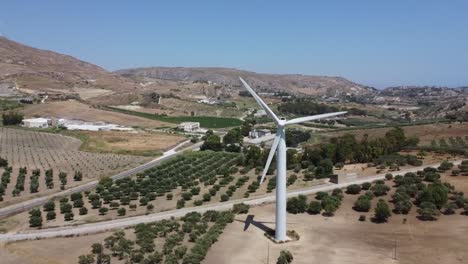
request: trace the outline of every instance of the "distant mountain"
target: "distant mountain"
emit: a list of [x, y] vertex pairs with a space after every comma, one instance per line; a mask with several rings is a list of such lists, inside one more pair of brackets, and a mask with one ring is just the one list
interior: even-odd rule
[[164, 80], [183, 82], [190, 82], [194, 83], [207, 82], [215, 84], [221, 87], [229, 87], [241, 89], [241, 84], [238, 78], [240, 76], [247, 80], [251, 86], [260, 91], [285, 91], [293, 93], [301, 94], [322, 96], [363, 95], [376, 93], [377, 89], [355, 83], [341, 77], [314, 76], [294, 74], [264, 74], [229, 68], [203, 68], [163, 67], [152, 67], [150, 68], [140, 68], [119, 70], [115, 72], [125, 77], [129, 77], [139, 81]]
[[99, 88], [117, 91], [127, 91], [133, 89], [138, 86], [133, 81], [107, 71], [102, 68], [67, 55], [60, 54], [55, 52], [39, 49], [27, 46], [8, 39], [4, 37], [0, 37], [0, 81], [9, 81], [16, 82], [19, 88], [35, 91], [60, 91], [72, 88]]
[[468, 95], [468, 90], [466, 87], [452, 88], [447, 87], [425, 86], [399, 86], [395, 87], [390, 87], [385, 89], [380, 92], [380, 95], [387, 96], [408, 98], [421, 99], [435, 99], [456, 97]]

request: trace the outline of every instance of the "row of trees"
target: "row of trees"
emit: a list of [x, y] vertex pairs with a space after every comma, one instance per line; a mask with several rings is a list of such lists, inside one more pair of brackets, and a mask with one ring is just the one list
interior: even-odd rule
[[340, 206], [343, 198], [343, 193], [341, 189], [338, 188], [333, 190], [331, 194], [329, 194], [326, 192], [318, 192], [315, 197], [315, 199], [309, 203], [307, 201], [307, 196], [303, 195], [300, 195], [296, 197], [289, 198], [287, 202], [287, 211], [290, 213], [295, 214], [308, 212], [310, 214], [319, 214], [323, 211], [323, 215], [328, 216], [333, 216], [336, 211]]
[[[142, 263], [146, 264], [159, 263], [179, 263], [190, 264], [201, 263], [212, 244], [216, 242], [226, 225], [234, 220], [234, 212], [228, 212], [207, 211], [203, 215], [196, 212], [188, 213], [179, 220], [164, 220], [147, 224], [139, 224], [134, 229], [135, 239], [127, 238], [125, 231], [116, 231], [110, 236], [104, 239], [104, 243], [93, 243], [89, 254], [79, 256], [78, 260], [78, 264], [106, 263], [110, 263], [112, 258], [116, 258], [127, 263]], [[163, 239], [163, 243], [161, 247], [157, 249], [155, 239]], [[189, 242], [182, 244], [183, 241]]]
[[278, 110], [282, 113], [292, 114], [299, 115], [314, 115], [332, 112], [343, 111], [348, 111], [349, 114], [354, 115], [367, 115], [366, 111], [361, 109], [353, 108], [338, 107], [322, 103], [318, 103], [310, 100], [304, 99], [298, 99], [283, 103], [278, 106]]

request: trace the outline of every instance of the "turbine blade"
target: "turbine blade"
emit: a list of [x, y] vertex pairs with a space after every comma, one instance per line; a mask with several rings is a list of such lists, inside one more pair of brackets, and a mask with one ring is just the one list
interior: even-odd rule
[[280, 130], [278, 130], [273, 143], [271, 147], [269, 155], [264, 169], [262, 175], [260, 182], [261, 185], [263, 182], [268, 170], [274, 156], [277, 148], [279, 144], [280, 136]]
[[338, 112], [323, 114], [311, 116], [297, 118], [289, 120], [286, 123], [286, 125], [291, 124], [295, 124], [310, 121], [317, 120], [321, 119], [335, 116], [344, 114], [348, 113], [345, 111], [343, 112]]
[[239, 78], [240, 80], [244, 86], [254, 98], [257, 102], [265, 111], [271, 118], [275, 120], [276, 123], [279, 123], [279, 119], [274, 113], [267, 105], [255, 92], [240, 76]]

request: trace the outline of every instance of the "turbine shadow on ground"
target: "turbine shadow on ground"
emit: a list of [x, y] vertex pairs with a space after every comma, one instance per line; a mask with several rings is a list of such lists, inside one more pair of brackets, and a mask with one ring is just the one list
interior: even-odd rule
[[268, 233], [270, 232], [274, 232], [274, 229], [271, 228], [265, 225], [266, 224], [272, 224], [275, 222], [263, 222], [255, 221], [254, 219], [254, 215], [248, 215], [244, 221], [242, 220], [235, 219], [235, 221], [241, 222], [244, 223], [244, 227], [243, 231], [245, 231], [250, 227], [248, 226], [252, 225], [258, 228], [263, 231]]

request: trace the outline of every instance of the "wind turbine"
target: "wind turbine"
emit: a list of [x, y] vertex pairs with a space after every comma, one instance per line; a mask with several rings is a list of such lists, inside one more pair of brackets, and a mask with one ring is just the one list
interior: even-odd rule
[[345, 114], [348, 112], [337, 112], [317, 115], [297, 118], [289, 120], [285, 120], [284, 118], [278, 118], [272, 110], [267, 105], [241, 77], [238, 78], [260, 106], [264, 109], [268, 116], [274, 120], [278, 128], [261, 178], [260, 185], [263, 181], [276, 151], [277, 165], [276, 190], [276, 221], [275, 240], [279, 242], [283, 242], [288, 240], [286, 233], [286, 204], [287, 200], [286, 193], [286, 151], [287, 151], [285, 139], [285, 126], [287, 125], [322, 119], [339, 115]]

